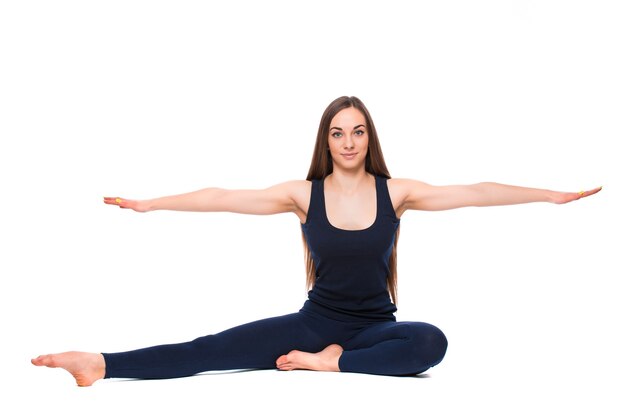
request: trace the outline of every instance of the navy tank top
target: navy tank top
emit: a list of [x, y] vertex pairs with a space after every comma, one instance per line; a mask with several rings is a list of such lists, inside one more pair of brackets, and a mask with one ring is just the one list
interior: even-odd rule
[[387, 277], [389, 273], [389, 261], [400, 220], [396, 216], [388, 191], [386, 178], [376, 176], [376, 217], [372, 225], [363, 230], [344, 230], [333, 226], [328, 219], [326, 211], [323, 180], [313, 180], [309, 207], [305, 223], [301, 225], [314, 263], [316, 274], [315, 284], [308, 294], [308, 299], [303, 306], [302, 311], [313, 311], [330, 318], [346, 321], [395, 321], [396, 306], [391, 301], [387, 286]]

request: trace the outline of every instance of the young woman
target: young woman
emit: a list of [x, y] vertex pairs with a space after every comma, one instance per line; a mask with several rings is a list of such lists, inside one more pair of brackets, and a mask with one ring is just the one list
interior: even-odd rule
[[596, 194], [601, 188], [578, 192], [560, 192], [487, 182], [469, 185], [435, 186], [409, 179], [391, 179], [385, 163], [375, 127], [368, 110], [358, 98], [344, 96], [333, 101], [323, 113], [310, 169], [306, 180], [289, 181], [261, 190], [231, 190], [208, 188], [189, 193], [141, 201], [105, 196], [104, 203], [139, 212], [158, 210], [200, 211], [224, 211], [249, 214], [270, 214], [292, 212], [299, 218], [305, 243], [307, 282], [310, 289], [307, 300], [299, 312], [246, 324], [184, 343], [157, 346], [121, 353], [98, 353], [70, 352], [40, 356], [32, 360], [33, 365], [64, 368], [74, 376], [78, 385], [87, 386], [102, 378], [169, 378], [187, 376], [210, 370], [277, 368], [281, 370], [305, 369], [391, 375], [416, 375], [434, 366], [443, 359], [447, 346], [445, 335], [435, 326], [420, 322], [396, 322], [396, 247], [400, 218], [406, 210], [444, 210], [469, 206], [491, 206], [538, 202], [566, 203]]

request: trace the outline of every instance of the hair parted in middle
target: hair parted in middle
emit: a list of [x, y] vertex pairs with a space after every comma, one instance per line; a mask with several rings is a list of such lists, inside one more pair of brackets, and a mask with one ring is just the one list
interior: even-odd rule
[[368, 151], [365, 168], [366, 172], [387, 178], [391, 178], [385, 163], [375, 126], [369, 112], [363, 103], [359, 98], [352, 96], [342, 96], [330, 103], [322, 115], [318, 130], [314, 151], [309, 171], [306, 179], [311, 180], [316, 179], [321, 180], [333, 172], [332, 160], [328, 148], [328, 141], [330, 124], [334, 116], [342, 110], [347, 108], [354, 107], [362, 113], [366, 120], [366, 126], [368, 133], [369, 142]]

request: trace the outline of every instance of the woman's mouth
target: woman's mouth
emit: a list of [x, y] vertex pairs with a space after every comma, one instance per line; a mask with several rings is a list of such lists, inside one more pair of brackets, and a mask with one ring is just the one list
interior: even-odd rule
[[354, 157], [358, 154], [356, 153], [342, 153], [341, 155], [346, 159], [350, 160], [355, 158]]

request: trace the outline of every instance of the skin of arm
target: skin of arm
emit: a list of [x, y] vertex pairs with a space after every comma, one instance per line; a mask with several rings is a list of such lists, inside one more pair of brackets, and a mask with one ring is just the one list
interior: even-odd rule
[[[208, 212], [216, 212], [221, 211], [246, 214], [255, 214], [262, 215], [295, 212], [303, 224], [306, 220], [311, 183], [303, 180], [294, 180], [275, 185], [265, 189], [253, 190], [230, 190], [213, 187], [187, 193], [145, 200], [132, 200], [115, 197], [104, 197], [105, 203], [140, 212], [163, 210]], [[593, 195], [600, 191], [602, 187], [580, 192], [561, 192], [544, 189], [524, 187], [488, 182], [466, 185], [457, 185], [435, 186], [419, 181], [407, 179], [389, 179], [389, 189], [398, 216], [407, 210], [417, 210], [436, 211], [473, 206], [477, 207], [520, 204], [535, 202], [549, 202], [557, 204], [563, 204]]]
[[418, 181], [406, 179], [392, 179], [391, 182], [396, 200], [400, 202], [398, 209], [399, 214], [407, 210], [425, 210], [429, 211], [446, 210], [471, 206], [478, 207], [521, 204], [535, 202], [548, 202], [558, 204], [563, 204], [592, 195], [600, 191], [602, 186], [589, 191], [573, 192], [561, 192], [544, 189], [515, 186], [491, 182], [484, 182], [467, 185], [457, 185], [435, 186]]
[[132, 200], [115, 197], [104, 197], [104, 203], [117, 205], [121, 208], [128, 208], [140, 212], [163, 210], [203, 212], [231, 212], [235, 213], [265, 215], [289, 212], [294, 212], [303, 218], [302, 214], [306, 212], [305, 208], [307, 195], [307, 188], [310, 189], [310, 182], [297, 180], [282, 183], [264, 189], [252, 190], [231, 190], [214, 187], [207, 188], [187, 193], [162, 197], [146, 200]]

